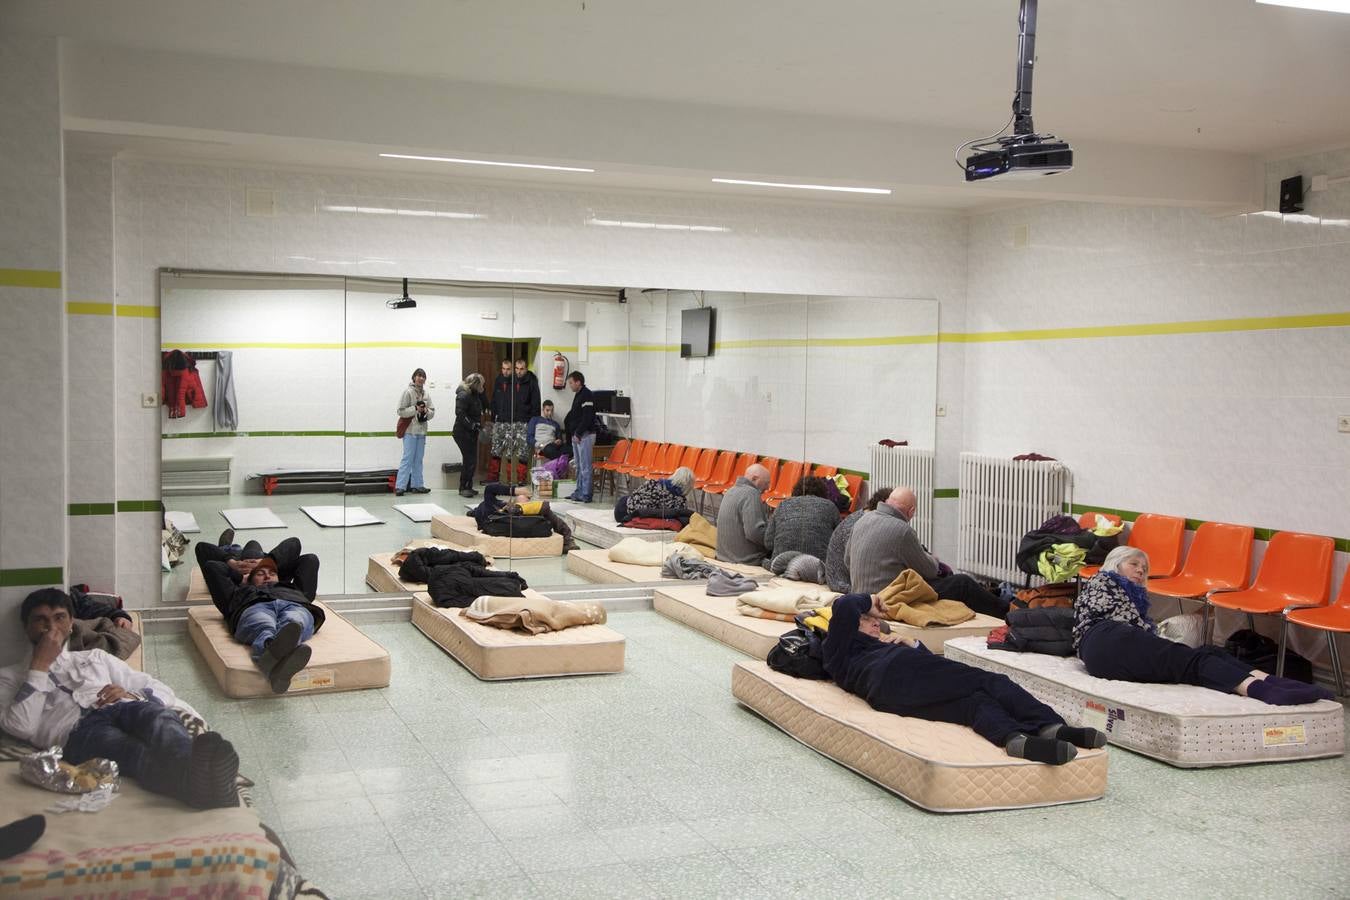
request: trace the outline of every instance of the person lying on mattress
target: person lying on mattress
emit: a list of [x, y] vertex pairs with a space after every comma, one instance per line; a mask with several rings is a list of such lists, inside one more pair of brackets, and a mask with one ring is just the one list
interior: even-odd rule
[[986, 740], [1003, 747], [1009, 756], [1054, 765], [1066, 764], [1076, 756], [1076, 747], [1099, 748], [1106, 744], [1105, 735], [1092, 728], [1070, 728], [1058, 714], [1006, 677], [932, 654], [921, 643], [892, 634], [882, 635], [880, 626], [884, 613], [879, 596], [856, 593], [836, 598], [822, 652], [826, 671], [837, 685], [867, 701], [872, 708], [899, 715], [968, 726]]
[[1258, 699], [1271, 705], [1295, 705], [1333, 697], [1332, 693], [1322, 687], [1257, 671], [1215, 646], [1194, 648], [1158, 636], [1156, 625], [1148, 615], [1149, 605], [1147, 582], [1149, 565], [1146, 553], [1136, 548], [1122, 545], [1109, 552], [1099, 572], [1083, 586], [1074, 605], [1073, 639], [1075, 651], [1091, 675], [1109, 679], [1148, 683], [1190, 684]]
[[29, 595], [18, 610], [32, 652], [25, 661], [0, 669], [0, 729], [39, 748], [62, 747], [65, 762], [75, 765], [96, 757], [115, 760], [122, 775], [135, 779], [147, 790], [176, 798], [194, 807], [204, 809], [239, 805], [235, 786], [239, 759], [231, 744], [215, 731], [191, 736], [177, 710], [196, 715], [168, 686], [101, 650], [73, 651], [66, 649], [75, 613], [69, 597], [62, 591], [40, 590]]
[[485, 485], [483, 501], [477, 506], [467, 511], [477, 522], [479, 530], [489, 534], [485, 527], [491, 520], [504, 516], [538, 516], [548, 520], [553, 532], [563, 537], [563, 553], [579, 549], [574, 539], [572, 531], [563, 518], [555, 513], [547, 501], [536, 501], [531, 499], [531, 488], [527, 485], [510, 486], [499, 483]]
[[239, 583], [265, 555], [276, 563], [278, 578], [281, 584], [295, 588], [311, 599], [317, 594], [319, 562], [317, 555], [303, 553], [300, 540], [294, 537], [286, 538], [266, 554], [255, 539], [241, 546], [233, 543], [235, 531], [228, 527], [220, 536], [215, 545], [200, 541], [193, 548], [200, 568], [205, 572], [205, 563], [212, 560], [226, 563], [231, 572], [238, 576], [232, 580]]
[[[223, 616], [232, 635], [238, 642], [249, 645], [254, 662], [268, 679], [272, 692], [280, 694], [288, 690], [292, 680], [309, 662], [312, 652], [306, 642], [321, 628], [325, 618], [323, 610], [313, 603], [316, 594], [318, 559], [308, 554], [313, 561], [312, 578], [306, 565], [306, 578], [287, 583], [280, 581], [278, 561], [270, 556], [248, 561], [246, 572], [230, 566], [233, 561], [205, 560], [202, 570], [214, 604]], [[287, 550], [299, 555], [300, 541], [289, 537], [281, 546], [294, 542]]]

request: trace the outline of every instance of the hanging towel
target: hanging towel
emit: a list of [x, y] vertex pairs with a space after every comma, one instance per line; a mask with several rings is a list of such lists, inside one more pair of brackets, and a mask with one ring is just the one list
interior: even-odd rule
[[213, 384], [212, 399], [215, 431], [236, 431], [238, 426], [237, 403], [233, 381], [232, 351], [220, 350], [217, 354], [215, 379]]

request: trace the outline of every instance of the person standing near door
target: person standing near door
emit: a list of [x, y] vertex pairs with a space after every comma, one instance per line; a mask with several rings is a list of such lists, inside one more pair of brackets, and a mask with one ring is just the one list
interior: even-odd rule
[[571, 441], [577, 468], [577, 483], [575, 492], [564, 499], [587, 503], [592, 500], [592, 457], [596, 436], [595, 406], [592, 392], [585, 385], [585, 377], [581, 371], [572, 371], [568, 377], [568, 387], [575, 394], [572, 406], [565, 420], [565, 426]]
[[419, 367], [413, 371], [410, 383], [404, 390], [398, 403], [397, 416], [410, 419], [403, 436], [403, 452], [396, 479], [395, 494], [401, 496], [408, 492], [415, 493], [429, 493], [429, 488], [425, 487], [423, 477], [423, 463], [429, 420], [435, 416], [434, 404], [424, 388], [427, 377], [425, 370]]
[[499, 480], [506, 481], [509, 476], [500, 474], [502, 459], [501, 450], [507, 439], [507, 426], [511, 421], [510, 413], [513, 375], [512, 360], [508, 358], [500, 362], [500, 373], [495, 379], [489, 405], [492, 422], [490, 451], [491, 461], [489, 466], [487, 481], [492, 482]]
[[472, 487], [477, 461], [477, 447], [484, 406], [485, 380], [480, 373], [472, 373], [466, 377], [456, 391], [454, 424], [452, 434], [462, 456], [459, 495], [466, 497], [476, 496], [478, 492]]

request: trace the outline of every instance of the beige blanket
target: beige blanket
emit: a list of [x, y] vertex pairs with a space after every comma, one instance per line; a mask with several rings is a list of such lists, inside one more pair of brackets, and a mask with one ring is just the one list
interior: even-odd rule
[[882, 606], [885, 610], [887, 618], [917, 627], [927, 627], [933, 625], [955, 625], [973, 618], [975, 613], [963, 603], [948, 599], [939, 599], [935, 591], [913, 569], [905, 569], [888, 585], [879, 592]]
[[716, 558], [716, 544], [717, 538], [716, 527], [699, 513], [692, 513], [689, 524], [675, 535], [676, 541], [691, 545], [706, 558], [712, 559]]
[[795, 583], [789, 584], [771, 583], [735, 597], [738, 614], [759, 618], [770, 618], [791, 622], [797, 613], [831, 603], [838, 595], [822, 586], [815, 586], [808, 583]]
[[607, 619], [606, 609], [600, 603], [575, 603], [554, 600], [544, 597], [511, 597], [481, 596], [461, 612], [463, 616], [481, 624], [509, 630], [516, 629], [535, 634], [572, 627], [605, 623]]
[[675, 552], [685, 555], [701, 556], [696, 549], [686, 544], [675, 542], [670, 543], [645, 540], [633, 537], [622, 539], [608, 550], [608, 558], [614, 562], [627, 564], [660, 567], [668, 556]]

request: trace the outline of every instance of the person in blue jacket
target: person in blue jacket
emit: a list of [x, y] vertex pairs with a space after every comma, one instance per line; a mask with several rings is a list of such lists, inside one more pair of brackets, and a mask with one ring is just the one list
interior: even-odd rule
[[838, 686], [866, 700], [873, 709], [899, 715], [968, 726], [985, 739], [1004, 748], [1009, 756], [1054, 765], [1066, 764], [1076, 756], [1077, 748], [1101, 748], [1107, 743], [1104, 734], [1092, 728], [1070, 728], [1058, 714], [1006, 677], [935, 655], [918, 642], [880, 632], [884, 612], [876, 595], [850, 594], [836, 599], [822, 650], [826, 672]]

